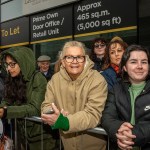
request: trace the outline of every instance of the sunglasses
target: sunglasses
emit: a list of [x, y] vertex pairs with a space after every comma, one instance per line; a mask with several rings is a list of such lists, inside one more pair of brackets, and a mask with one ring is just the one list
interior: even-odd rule
[[95, 46], [94, 44], [95, 48], [100, 48], [98, 47], [102, 48], [106, 46], [106, 44], [95, 44]]

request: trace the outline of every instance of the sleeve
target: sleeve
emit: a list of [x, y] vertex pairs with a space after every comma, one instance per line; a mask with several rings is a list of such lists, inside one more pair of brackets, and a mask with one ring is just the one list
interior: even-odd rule
[[40, 110], [41, 104], [44, 99], [46, 88], [47, 82], [45, 78], [41, 73], [37, 73], [34, 77], [34, 79], [27, 84], [29, 84], [27, 90], [27, 103], [19, 106], [7, 106], [7, 118], [21, 118], [35, 116], [39, 116], [40, 114]]
[[102, 126], [105, 130], [112, 141], [117, 141], [116, 134], [121, 125], [121, 124], [125, 123], [119, 119], [117, 110], [115, 102], [115, 96], [114, 89], [111, 89], [109, 92], [106, 103], [105, 108], [102, 114]]
[[[99, 74], [97, 76], [93, 76], [93, 81], [91, 82], [87, 96], [87, 98], [84, 109], [73, 114], [69, 114], [67, 117], [69, 120], [69, 130], [66, 132], [68, 133], [82, 131], [87, 130], [87, 129], [96, 127], [100, 122], [101, 120], [102, 112], [104, 108], [107, 96], [108, 89], [107, 88], [107, 84], [103, 77]], [[82, 99], [81, 100], [82, 102]]]
[[54, 103], [55, 103], [54, 92], [53, 94], [54, 90], [52, 89], [53, 87], [53, 76], [52, 79], [48, 82], [46, 90], [45, 97], [44, 101], [42, 102], [41, 109], [41, 113], [45, 112], [49, 110], [50, 107], [51, 109], [51, 104]]
[[108, 90], [112, 89], [113, 85], [114, 85], [112, 77], [107, 74], [108, 73], [104, 71], [102, 72], [101, 73], [101, 74], [105, 79], [107, 83], [108, 87]]
[[143, 121], [138, 123], [133, 127], [132, 132], [135, 136], [136, 134], [136, 137], [134, 141], [135, 142], [135, 146], [143, 146], [147, 143], [150, 142], [150, 122], [148, 121]]

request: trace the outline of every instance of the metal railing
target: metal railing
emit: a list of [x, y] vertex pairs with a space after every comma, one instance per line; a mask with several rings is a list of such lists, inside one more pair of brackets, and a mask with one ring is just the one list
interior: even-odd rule
[[[91, 132], [93, 133], [107, 136], [107, 150], [109, 150], [109, 137], [108, 137], [106, 132], [103, 128], [99, 127], [95, 127], [97, 128], [89, 129], [86, 131]], [[15, 142], [14, 140], [14, 146], [15, 150], [18, 150], [17, 145], [18, 147], [17, 138], [17, 119], [15, 119], [14, 124], [15, 122], [14, 128], [15, 126], [14, 133], [14, 138]], [[34, 117], [26, 117], [25, 120], [25, 128], [26, 126], [26, 121], [28, 120], [29, 121], [38, 122], [42, 124], [43, 124], [43, 123], [40, 117], [32, 116]], [[41, 142], [43, 140], [43, 136], [41, 136]], [[27, 140], [26, 142], [26, 150], [27, 148]], [[61, 143], [60, 145], [60, 150], [61, 148]], [[42, 150], [43, 150], [42, 146], [41, 149]]]

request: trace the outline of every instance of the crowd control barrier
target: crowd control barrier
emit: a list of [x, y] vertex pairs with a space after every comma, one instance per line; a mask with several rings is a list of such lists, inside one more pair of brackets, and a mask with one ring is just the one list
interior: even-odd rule
[[[99, 127], [95, 127], [97, 128], [90, 129], [86, 131], [91, 132], [93, 133], [107, 136], [107, 150], [109, 150], [109, 139], [106, 132], [103, 128]], [[14, 122], [14, 129], [13, 130], [14, 134], [13, 132], [14, 137], [13, 141], [14, 139], [14, 150], [19, 150], [18, 147], [19, 142], [18, 144], [17, 131], [17, 119], [14, 119], [13, 124]], [[26, 127], [26, 121], [38, 122], [42, 124], [43, 124], [43, 123], [40, 117], [32, 116], [34, 117], [28, 117], [24, 118], [25, 120], [25, 129]], [[41, 135], [41, 141], [43, 141], [43, 137]], [[41, 146], [41, 150], [44, 150], [43, 147], [44, 146]], [[26, 149], [24, 150], [27, 150], [27, 140], [26, 143]], [[60, 143], [60, 150], [61, 150], [61, 146], [62, 146]], [[41, 131], [42, 133], [42, 129], [41, 127]]]

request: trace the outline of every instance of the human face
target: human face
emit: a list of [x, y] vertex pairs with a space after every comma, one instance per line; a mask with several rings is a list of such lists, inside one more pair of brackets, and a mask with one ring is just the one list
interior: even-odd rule
[[141, 51], [133, 51], [130, 53], [130, 57], [125, 66], [123, 67], [126, 72], [128, 73], [129, 79], [132, 84], [138, 84], [145, 80], [148, 74], [149, 69], [148, 58], [145, 52]]
[[7, 65], [6, 70], [10, 73], [11, 77], [15, 77], [19, 75], [21, 70], [20, 69], [19, 65], [11, 58], [13, 57], [7, 56], [6, 55], [6, 60], [5, 60]]
[[110, 59], [110, 63], [114, 64], [118, 66], [120, 63], [122, 58], [123, 52], [124, 54], [124, 49], [122, 47], [119, 43], [114, 43], [110, 46], [109, 55]]
[[94, 45], [94, 51], [97, 57], [104, 57], [106, 46], [106, 44], [101, 42], [100, 40], [98, 43], [97, 41]]
[[[62, 61], [63, 68], [64, 67], [71, 78], [72, 80], [76, 80], [80, 74], [81, 74], [84, 69], [84, 67], [85, 61], [81, 63], [78, 62], [77, 59], [74, 59], [73, 62], [69, 63], [64, 59]], [[71, 56], [75, 57], [80, 56], [84, 56], [83, 50], [81, 48], [77, 47], [73, 46], [75, 47], [70, 47], [66, 49], [65, 54], [65, 56]]]
[[43, 62], [38, 62], [38, 66], [39, 66], [41, 72], [47, 72], [49, 69], [50, 65], [50, 61], [41, 61]]

